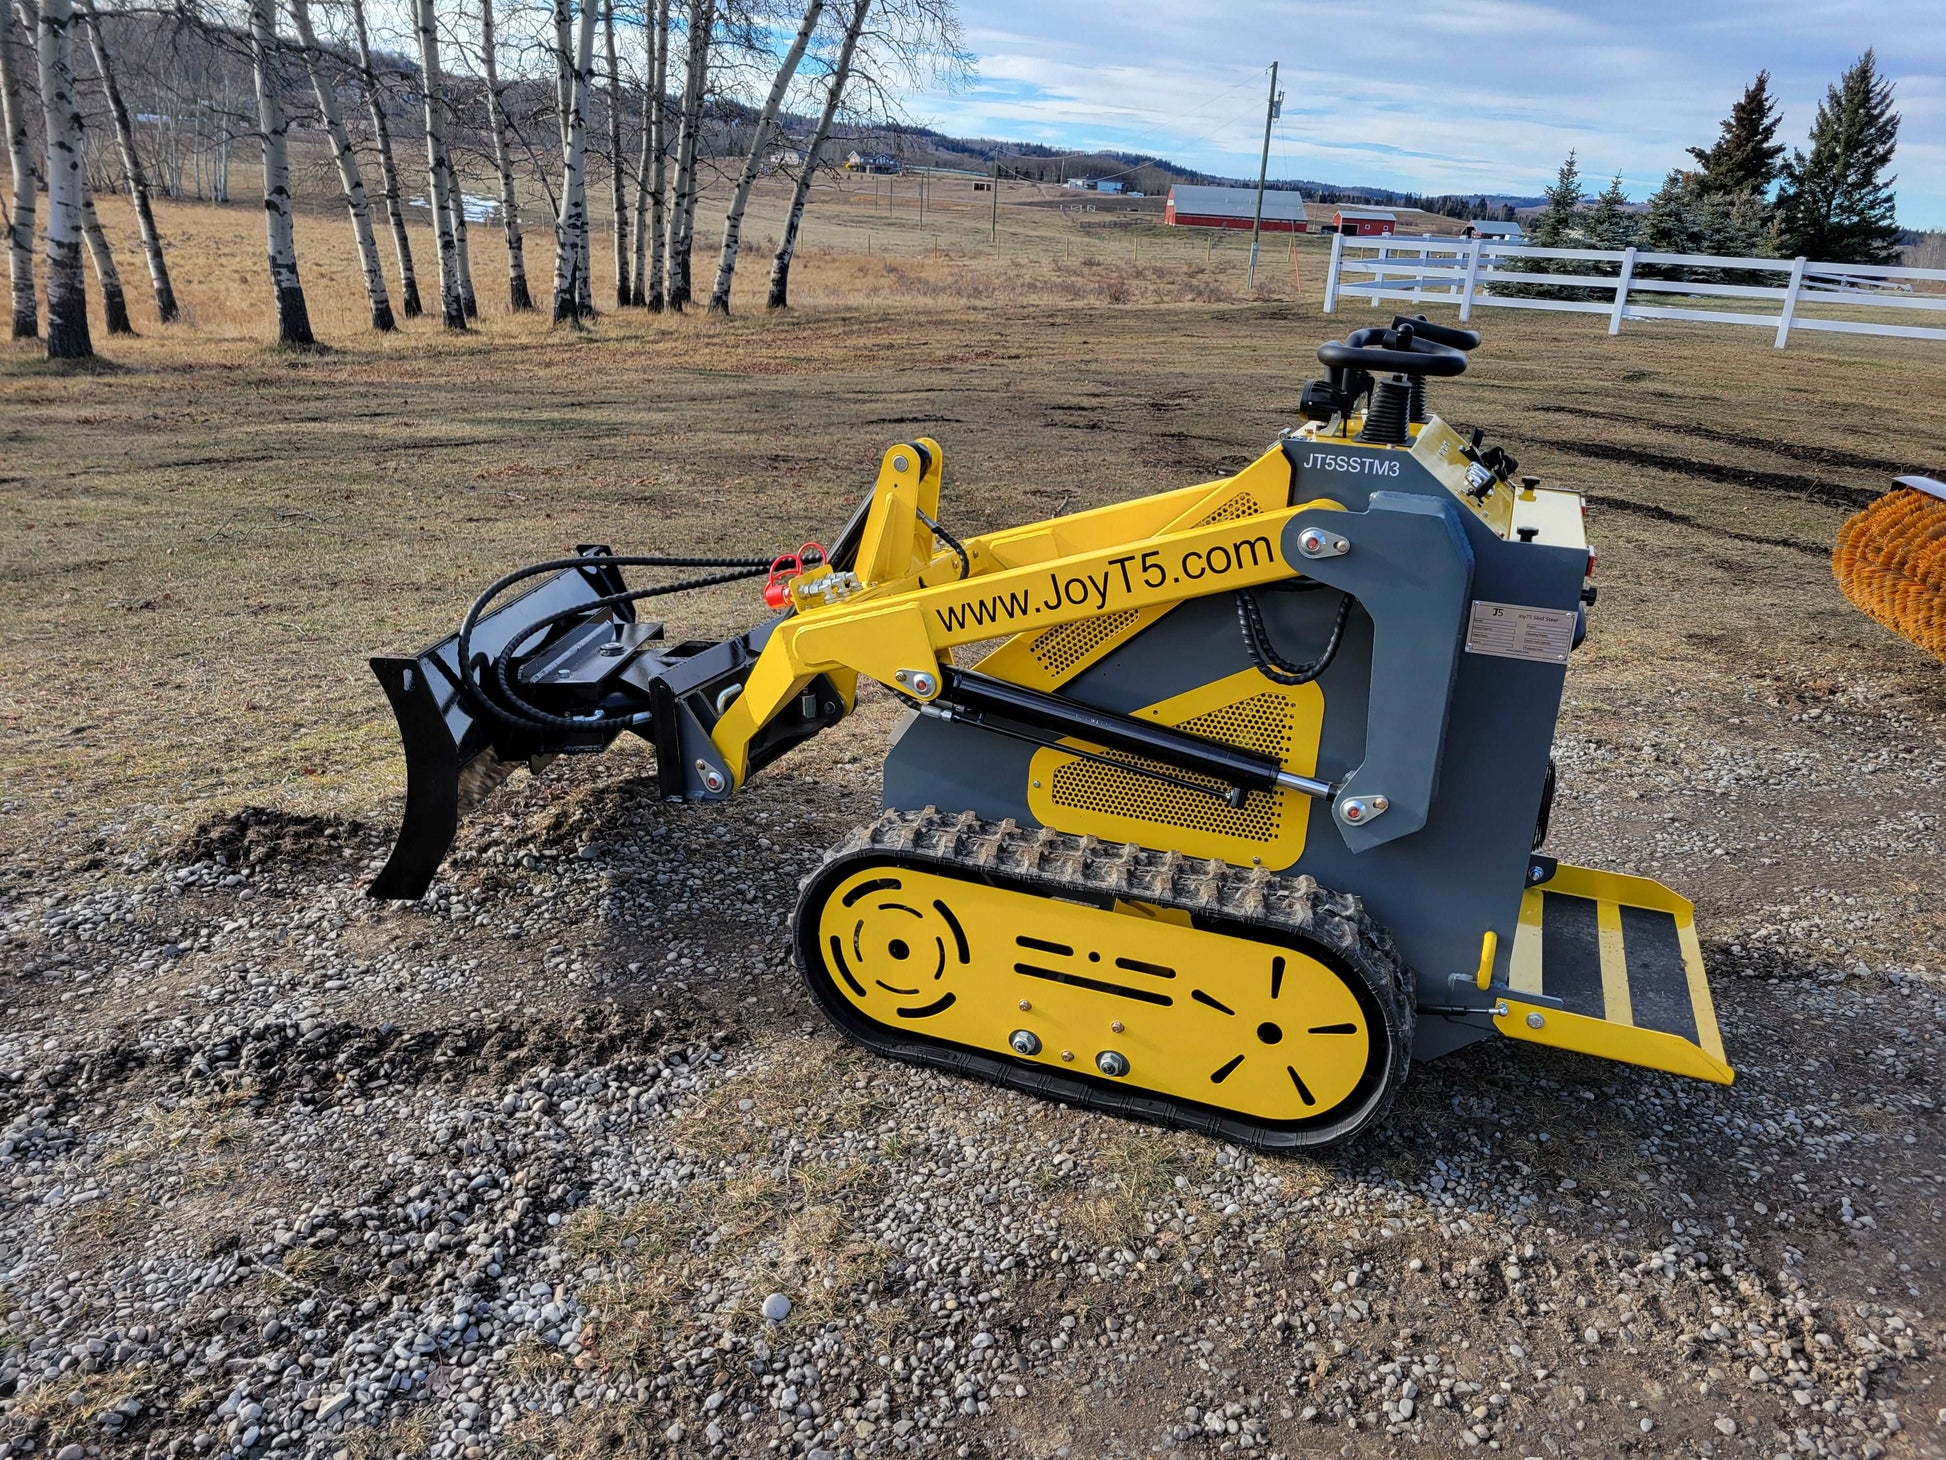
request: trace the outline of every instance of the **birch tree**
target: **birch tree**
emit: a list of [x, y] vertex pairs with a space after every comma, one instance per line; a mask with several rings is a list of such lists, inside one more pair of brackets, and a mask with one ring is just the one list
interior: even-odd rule
[[553, 313], [554, 321], [578, 320], [584, 312], [587, 209], [585, 182], [585, 152], [588, 97], [592, 79], [593, 42], [596, 0], [583, 0], [576, 35], [575, 65], [567, 123], [560, 211], [558, 224]]
[[669, 0], [656, 0], [653, 32], [655, 47], [651, 89], [652, 113], [647, 141], [653, 157], [649, 191], [650, 203], [648, 276], [643, 303], [653, 311], [660, 311], [664, 304], [665, 214], [667, 145], [666, 138], [667, 103], [666, 90], [669, 41]]
[[769, 309], [788, 308], [789, 273], [794, 257], [809, 190], [849, 79], [859, 40], [873, 0], [853, 0], [846, 24], [840, 51], [827, 83], [823, 106], [796, 182], [770, 276], [767, 303]]
[[363, 0], [351, 0], [350, 7], [359, 59], [360, 75], [374, 129], [374, 140], [379, 159], [381, 189], [400, 275], [401, 311], [406, 318], [418, 318], [423, 312], [404, 214], [384, 96], [373, 65], [366, 24]]
[[354, 240], [364, 275], [372, 328], [383, 333], [396, 328], [370, 217], [370, 211], [361, 171], [343, 119], [332, 80], [324, 71], [323, 58], [310, 22], [308, 0], [287, 0], [310, 80], [333, 149]]
[[421, 83], [427, 151], [429, 186], [440, 261], [439, 273], [442, 320], [447, 329], [465, 331], [467, 326], [452, 219], [452, 179], [443, 128], [442, 77], [439, 60], [434, 0], [415, 0], [415, 14], [421, 63]]
[[452, 151], [449, 138], [443, 147], [447, 161], [448, 197], [454, 241], [455, 264], [458, 276], [463, 312], [468, 319], [478, 318], [478, 308], [470, 271], [470, 253], [464, 191], [452, 162]]
[[82, 118], [73, 78], [71, 60], [72, 0], [39, 0], [38, 66], [47, 157], [48, 218], [46, 227], [47, 355], [50, 359], [90, 358], [93, 354], [86, 305], [86, 288], [81, 257], [84, 169]]
[[653, 0], [645, 5], [644, 75], [641, 108], [641, 122], [633, 204], [632, 265], [628, 272], [630, 305], [646, 306], [647, 234], [651, 159], [654, 138], [652, 117], [658, 107], [652, 90], [656, 44]]
[[609, 88], [608, 101], [608, 130], [615, 272], [616, 305], [623, 308], [630, 303], [629, 232], [626, 210], [626, 180], [622, 160], [620, 79], [615, 32], [615, 0], [603, 0], [603, 17]]
[[275, 32], [274, 0], [250, 0], [249, 17], [263, 165], [263, 191], [266, 220], [268, 265], [277, 301], [279, 344], [311, 345], [314, 341], [297, 265], [289, 179], [287, 121], [282, 102], [280, 80], [281, 50]]
[[20, 84], [20, 66], [25, 63], [15, 48], [13, 5], [10, 0], [0, 0], [0, 122], [4, 122], [12, 180], [12, 195], [7, 227], [11, 281], [11, 338], [34, 338], [38, 332], [38, 304], [34, 278], [33, 255], [39, 177], [29, 142], [29, 124]]
[[126, 296], [111, 248], [99, 222], [92, 194], [84, 183], [82, 191], [82, 231], [102, 292], [104, 318], [108, 335], [131, 335], [135, 333], [127, 311]]
[[492, 0], [481, 0], [481, 40], [489, 124], [499, 187], [502, 219], [509, 256], [509, 288], [510, 308], [515, 312], [530, 311], [533, 305], [526, 274], [518, 201], [508, 148], [507, 121], [498, 80], [495, 25]]
[[126, 184], [134, 211], [161, 323], [177, 322], [179, 312], [153, 212], [150, 187], [136, 143], [130, 115], [119, 86], [93, 0], [81, 0], [78, 9], [88, 32], [95, 65], [108, 107]]
[[776, 74], [754, 130], [749, 151], [740, 174], [726, 216], [718, 268], [708, 305], [709, 312], [727, 314], [739, 248], [742, 223], [747, 203], [785, 95], [797, 71], [823, 10], [825, 0], [809, 0], [796, 36]]
[[[592, 313], [591, 256], [588, 236], [585, 191], [585, 152], [586, 96], [581, 101], [583, 134], [579, 164], [571, 171], [573, 186], [564, 186], [556, 204], [557, 242], [564, 230], [574, 249], [571, 273], [574, 283], [573, 313], [576, 317]], [[587, 62], [580, 62], [571, 0], [553, 0], [551, 15], [555, 41], [557, 121], [564, 160], [574, 147], [572, 132], [577, 97], [584, 74], [592, 75], [592, 30], [587, 31], [590, 43]], [[584, 8], [584, 31], [593, 16]], [[570, 212], [576, 221], [570, 227]], [[578, 208], [574, 195], [580, 193]]]
[[714, 0], [689, 0], [687, 20], [686, 73], [679, 125], [673, 193], [668, 215], [665, 305], [679, 313], [691, 299], [690, 269], [694, 214], [697, 200], [696, 167], [704, 89], [707, 83], [709, 55], [714, 18]]

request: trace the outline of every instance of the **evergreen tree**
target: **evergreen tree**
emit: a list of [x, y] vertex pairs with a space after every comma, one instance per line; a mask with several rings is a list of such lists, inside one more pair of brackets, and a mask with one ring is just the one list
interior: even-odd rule
[[1624, 249], [1633, 242], [1637, 230], [1636, 219], [1627, 210], [1627, 198], [1618, 173], [1608, 186], [1596, 199], [1593, 207], [1586, 218], [1584, 227], [1591, 247], [1610, 250]]
[[1558, 171], [1556, 183], [1545, 192], [1547, 201], [1530, 231], [1532, 242], [1543, 247], [1566, 247], [1573, 232], [1578, 231], [1581, 202], [1581, 187], [1577, 155], [1572, 149]]
[[1694, 183], [1698, 192], [1706, 196], [1736, 196], [1752, 192], [1764, 197], [1777, 176], [1784, 149], [1774, 138], [1781, 119], [1775, 99], [1768, 91], [1769, 74], [1767, 70], [1758, 73], [1721, 125], [1719, 140], [1707, 149], [1692, 147], [1687, 151], [1701, 166]]
[[1827, 92], [1810, 133], [1810, 153], [1797, 149], [1782, 170], [1783, 185], [1776, 204], [1777, 253], [1831, 262], [1890, 263], [1900, 255], [1900, 232], [1896, 222], [1893, 177], [1885, 175], [1894, 155], [1900, 119], [1893, 107], [1893, 84], [1878, 75], [1874, 51], [1868, 49]]

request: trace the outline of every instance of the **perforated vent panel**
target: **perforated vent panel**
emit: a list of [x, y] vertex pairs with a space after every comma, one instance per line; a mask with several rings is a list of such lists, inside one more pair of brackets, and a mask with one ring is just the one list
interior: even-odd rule
[[1134, 609], [1057, 626], [1041, 632], [1031, 641], [1030, 652], [1037, 663], [1052, 677], [1058, 679], [1098, 648], [1134, 624], [1139, 616]]
[[[1169, 775], [1209, 786], [1215, 794], [1206, 794], [1114, 768], [1093, 760], [1068, 760], [1052, 773], [1049, 789], [1054, 806], [1128, 821], [1179, 827], [1252, 843], [1272, 844], [1282, 834], [1289, 794], [1252, 793], [1241, 807], [1234, 808], [1218, 797], [1227, 789], [1222, 784], [1150, 762], [1117, 756], [1121, 761], [1150, 766]], [[1296, 724], [1294, 703], [1277, 692], [1264, 692], [1181, 722], [1183, 730], [1286, 760], [1290, 753]], [[1298, 806], [1297, 815], [1306, 814], [1306, 806]]]
[[1204, 526], [1227, 521], [1232, 521], [1259, 515], [1254, 497], [1248, 493], [1241, 493], [1231, 498], [1214, 509], [1194, 526]]

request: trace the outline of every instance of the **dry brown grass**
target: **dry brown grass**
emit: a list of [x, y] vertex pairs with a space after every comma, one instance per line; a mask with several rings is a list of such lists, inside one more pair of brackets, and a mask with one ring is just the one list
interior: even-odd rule
[[[457, 339], [422, 321], [390, 338], [364, 332], [340, 219], [307, 216], [307, 267], [327, 351], [297, 354], [266, 347], [257, 219], [249, 209], [165, 209], [195, 323], [102, 345], [111, 364], [83, 371], [51, 369], [28, 343], [0, 347], [0, 807], [0, 840], [16, 850], [85, 845], [104, 822], [161, 838], [246, 801], [389, 820], [402, 783], [394, 729], [364, 657], [414, 649], [448, 632], [474, 589], [509, 566], [590, 539], [637, 551], [760, 552], [827, 533], [859, 496], [886, 441], [925, 431], [945, 444], [948, 525], [975, 532], [1208, 478], [1248, 461], [1288, 422], [1316, 342], [1383, 315], [1363, 307], [1321, 317], [1313, 268], [1298, 299], [1191, 303], [1202, 240], [1117, 235], [1100, 242], [1103, 263], [1133, 245], [1169, 303], [1065, 303], [1023, 292], [1022, 277], [1068, 278], [1063, 231], [1090, 220], [1016, 208], [1018, 227], [1045, 230], [1034, 266], [921, 244], [914, 215], [909, 253], [879, 258], [884, 215], [857, 197], [814, 214], [798, 305], [787, 317], [606, 314], [582, 331], [494, 313], [491, 229], [474, 231], [487, 318]], [[1887, 694], [1933, 696], [1937, 670], [1844, 604], [1820, 555], [1848, 508], [1814, 490], [1876, 491], [1894, 470], [1946, 469], [1946, 354], [1923, 342], [1808, 336], [1779, 353], [1761, 332], [1672, 324], [1606, 337], [1601, 319], [1511, 311], [1481, 320], [1489, 338], [1470, 375], [1435, 392], [1437, 409], [1507, 440], [1527, 468], [1590, 492], [1603, 587], [1599, 632], [1579, 657], [1575, 684], [1592, 702], [1651, 662], [1661, 677], [1740, 680], [1761, 664], [1826, 679], [1868, 664]], [[754, 591], [731, 586], [671, 607], [675, 632], [713, 634], [746, 626], [761, 610]], [[831, 755], [869, 761], [880, 747], [864, 716], [830, 736]], [[874, 255], [839, 251], [870, 231]], [[819, 1104], [780, 1090], [785, 1109]]]

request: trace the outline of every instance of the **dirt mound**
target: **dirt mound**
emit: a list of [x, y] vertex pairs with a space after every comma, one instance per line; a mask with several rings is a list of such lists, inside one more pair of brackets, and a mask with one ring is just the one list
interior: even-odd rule
[[213, 861], [232, 866], [273, 862], [307, 862], [348, 845], [360, 845], [374, 839], [372, 830], [360, 821], [338, 816], [315, 816], [259, 806], [247, 806], [233, 813], [203, 821], [177, 844], [173, 856], [182, 865]]

